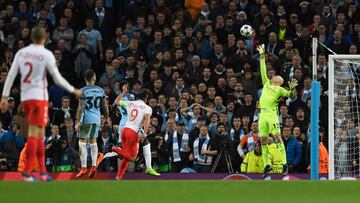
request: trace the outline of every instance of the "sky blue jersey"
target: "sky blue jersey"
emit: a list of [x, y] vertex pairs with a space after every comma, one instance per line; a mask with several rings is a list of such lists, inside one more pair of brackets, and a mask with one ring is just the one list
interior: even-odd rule
[[105, 98], [105, 94], [103, 89], [101, 87], [94, 85], [87, 85], [81, 89], [82, 91], [82, 95], [80, 99], [84, 101], [85, 105], [84, 110], [81, 121], [82, 121], [82, 124], [96, 124], [100, 125], [100, 120], [101, 112], [100, 110], [102, 102]]

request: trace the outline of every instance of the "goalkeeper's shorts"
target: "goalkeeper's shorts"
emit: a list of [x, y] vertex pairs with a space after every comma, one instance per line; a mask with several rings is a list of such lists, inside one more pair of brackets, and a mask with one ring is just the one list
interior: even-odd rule
[[259, 129], [259, 133], [263, 138], [263, 136], [268, 137], [270, 133], [271, 134], [273, 135], [280, 134], [280, 129], [279, 125], [278, 116], [276, 112], [271, 112], [262, 111], [259, 115], [259, 124], [258, 122]]

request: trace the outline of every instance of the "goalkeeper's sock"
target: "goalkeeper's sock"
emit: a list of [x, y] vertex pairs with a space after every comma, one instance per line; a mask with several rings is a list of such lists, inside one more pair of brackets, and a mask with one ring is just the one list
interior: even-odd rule
[[86, 143], [79, 141], [79, 148], [80, 156], [81, 164], [82, 168], [86, 168], [87, 166], [87, 150]]
[[268, 146], [267, 144], [265, 145], [261, 145], [262, 149], [262, 157], [264, 165], [265, 166], [269, 165], [269, 161], [267, 160], [269, 160], [268, 153]]
[[287, 164], [286, 151], [285, 147], [282, 141], [279, 143], [277, 143], [278, 148], [281, 155], [282, 164], [284, 165]]
[[27, 147], [25, 151], [26, 157], [25, 162], [25, 166], [24, 171], [26, 175], [30, 175], [30, 174], [32, 171], [34, 162], [37, 157], [36, 157], [38, 149], [38, 141], [36, 137], [30, 136], [29, 136], [27, 140]]
[[150, 143], [147, 143], [149, 144], [143, 146], [143, 155], [145, 160], [146, 168], [149, 169], [147, 168], [152, 168], [151, 163], [151, 152]]
[[92, 162], [92, 166], [96, 166], [98, 154], [98, 148], [97, 143], [93, 143], [91, 144], [90, 145], [90, 149]]

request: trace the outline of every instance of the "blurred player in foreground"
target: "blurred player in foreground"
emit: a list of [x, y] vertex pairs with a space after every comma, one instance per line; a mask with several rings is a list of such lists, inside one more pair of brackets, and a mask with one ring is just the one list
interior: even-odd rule
[[12, 85], [18, 73], [21, 75], [21, 101], [27, 116], [29, 126], [28, 131], [27, 145], [25, 167], [22, 175], [23, 181], [36, 181], [36, 180], [31, 173], [34, 161], [37, 158], [39, 166], [41, 181], [49, 181], [52, 179], [47, 173], [45, 165], [45, 157], [44, 140], [45, 128], [48, 118], [48, 97], [46, 72], [50, 73], [55, 83], [55, 84], [72, 93], [77, 97], [81, 97], [81, 91], [76, 89], [65, 80], [61, 75], [57, 67], [55, 58], [52, 52], [45, 48], [44, 45], [46, 41], [46, 33], [44, 29], [39, 27], [34, 27], [31, 34], [32, 44], [19, 50], [15, 56], [10, 70], [6, 79], [0, 106], [3, 112], [8, 107], [8, 99]]

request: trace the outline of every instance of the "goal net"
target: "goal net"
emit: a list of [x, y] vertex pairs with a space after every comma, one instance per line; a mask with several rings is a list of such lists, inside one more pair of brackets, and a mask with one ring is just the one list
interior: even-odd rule
[[359, 112], [360, 100], [360, 55], [330, 55], [329, 58], [329, 126], [329, 179], [342, 179], [360, 176], [359, 154], [360, 134], [360, 116]]

